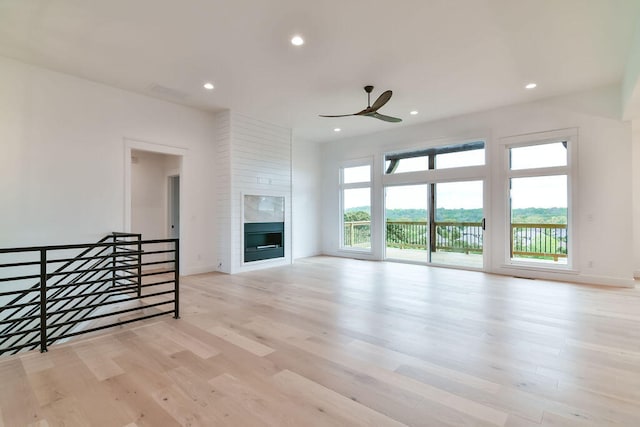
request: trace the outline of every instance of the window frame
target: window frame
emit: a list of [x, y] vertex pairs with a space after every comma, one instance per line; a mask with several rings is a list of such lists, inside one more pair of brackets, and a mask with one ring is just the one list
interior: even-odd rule
[[[418, 148], [396, 151], [385, 152], [382, 157], [383, 163], [383, 176], [387, 177], [396, 176], [403, 176], [413, 174], [420, 174], [446, 171], [451, 170], [465, 170], [471, 168], [482, 168], [486, 167], [488, 158], [487, 151], [487, 143], [486, 138], [477, 138], [468, 140], [445, 143]], [[483, 163], [442, 168], [437, 168], [437, 155], [476, 151], [475, 150], [483, 149]], [[432, 158], [433, 168], [428, 165], [427, 169], [421, 170], [401, 172], [388, 172], [387, 161], [400, 160], [410, 158], [420, 158], [422, 157]]]
[[[577, 148], [578, 134], [577, 129], [564, 129], [562, 130], [536, 133], [504, 138], [502, 139], [503, 149], [504, 181], [505, 215], [504, 267], [511, 268], [519, 268], [539, 270], [548, 270], [560, 272], [575, 272], [574, 267], [578, 258], [577, 250], [578, 246], [576, 228], [577, 218], [575, 213], [577, 205]], [[523, 259], [512, 259], [511, 254], [511, 232], [512, 216], [510, 186], [511, 179], [518, 178], [530, 178], [565, 175], [567, 179], [567, 264], [549, 264]], [[510, 149], [515, 148], [542, 145], [559, 142], [567, 142], [567, 160], [566, 165], [512, 170], [510, 163]]]
[[[339, 240], [338, 251], [371, 255], [373, 252], [373, 229], [374, 225], [373, 216], [373, 192], [374, 164], [372, 156], [367, 158], [357, 159], [341, 162], [338, 169], [339, 177], [339, 201], [338, 205], [339, 217], [339, 232], [338, 230]], [[369, 188], [370, 212], [370, 248], [356, 248], [344, 245], [344, 194], [345, 190], [354, 189]], [[352, 183], [344, 183], [344, 170], [349, 168], [369, 166], [369, 181], [356, 182]]]

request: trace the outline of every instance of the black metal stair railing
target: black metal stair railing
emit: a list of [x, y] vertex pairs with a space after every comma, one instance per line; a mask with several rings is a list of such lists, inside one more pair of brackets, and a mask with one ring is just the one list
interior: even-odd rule
[[[140, 234], [122, 233], [112, 233], [94, 244], [48, 246], [0, 249], [0, 354], [11, 354], [40, 347], [40, 351], [46, 351], [48, 346], [55, 342], [77, 335], [166, 314], [174, 314], [175, 319], [179, 317], [179, 241], [175, 239], [164, 239], [143, 241]], [[159, 307], [173, 303], [173, 309], [161, 311]], [[108, 317], [118, 316], [115, 321], [105, 322]], [[127, 308], [109, 311], [110, 308], [119, 308], [116, 304]], [[71, 256], [66, 254], [70, 251], [80, 252]], [[131, 316], [137, 315], [123, 320], [122, 315]], [[11, 262], [4, 262], [8, 256]]]
[[[36, 283], [29, 289], [18, 293], [17, 297], [5, 304], [1, 310], [4, 320], [0, 324], [8, 324], [0, 333], [0, 349], [12, 338], [14, 343], [23, 340], [31, 333], [39, 333], [39, 327], [29, 329], [28, 324], [40, 320], [40, 310], [39, 306], [40, 298], [39, 291], [42, 284]], [[83, 268], [94, 261], [93, 268], [105, 260], [111, 260], [112, 254], [104, 255], [109, 248], [105, 247], [100, 248], [94, 255], [90, 254], [97, 248], [89, 247], [73, 258], [68, 260], [61, 266], [56, 269], [52, 274], [56, 274], [69, 269], [76, 270]], [[38, 266], [38, 261], [23, 262], [3, 264], [5, 268], [13, 267]], [[35, 275], [22, 277], [6, 277], [0, 278], [0, 282], [7, 282], [40, 278]], [[59, 288], [48, 297], [55, 298], [68, 294], [72, 289], [69, 288]], [[77, 274], [75, 278], [70, 278], [69, 283], [74, 283], [83, 279], [86, 274]], [[106, 236], [96, 243], [102, 243], [108, 240], [112, 236]], [[62, 281], [64, 277], [58, 277], [58, 281], [54, 285]], [[0, 296], [11, 294], [8, 292], [2, 292]], [[20, 311], [28, 308], [32, 307], [21, 314]], [[25, 253], [25, 251], [20, 251], [16, 253]], [[23, 316], [17, 319], [18, 315]]]

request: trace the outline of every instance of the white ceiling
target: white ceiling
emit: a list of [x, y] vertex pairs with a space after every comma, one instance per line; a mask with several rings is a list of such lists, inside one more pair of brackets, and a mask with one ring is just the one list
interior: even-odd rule
[[[0, 55], [129, 90], [212, 111], [226, 108], [273, 123], [293, 128], [296, 136], [316, 142], [371, 132], [620, 82], [640, 11], [639, 0], [323, 0], [317, 1], [283, 0], [0, 0]], [[388, 88], [394, 91], [393, 99], [379, 112], [405, 119], [400, 125], [364, 117], [320, 118], [316, 115], [354, 113], [366, 106], [365, 84], [376, 85], [372, 99]], [[303, 35], [307, 43], [298, 49], [288, 42], [297, 33]], [[212, 81], [217, 88], [209, 92], [201, 87], [205, 81]], [[522, 89], [531, 80], [540, 86], [532, 92]], [[155, 85], [173, 90], [165, 95]], [[408, 114], [413, 108], [421, 113], [415, 117]], [[344, 129], [339, 135], [333, 132], [334, 126]]]

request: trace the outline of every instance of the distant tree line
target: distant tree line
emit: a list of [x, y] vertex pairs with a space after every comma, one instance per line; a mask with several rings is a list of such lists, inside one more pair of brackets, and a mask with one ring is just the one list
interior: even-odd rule
[[[567, 209], [555, 207], [553, 208], [531, 208], [513, 209], [512, 223], [544, 224], [567, 224]], [[480, 222], [483, 217], [482, 209], [454, 209], [438, 208], [436, 211], [436, 220], [444, 222]], [[427, 217], [427, 211], [424, 209], [389, 209], [385, 211], [387, 219], [393, 221], [407, 221], [412, 222], [421, 221], [425, 221]], [[355, 221], [370, 221], [370, 207], [354, 207], [346, 210], [344, 220], [348, 222]]]

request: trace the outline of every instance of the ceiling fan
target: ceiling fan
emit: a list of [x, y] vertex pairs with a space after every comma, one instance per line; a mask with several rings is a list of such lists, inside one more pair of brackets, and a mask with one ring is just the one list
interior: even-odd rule
[[375, 102], [371, 106], [370, 99], [370, 95], [374, 87], [370, 85], [364, 87], [365, 92], [367, 93], [368, 101], [368, 107], [354, 114], [336, 115], [320, 115], [320, 117], [336, 117], [359, 116], [364, 116], [376, 118], [384, 121], [396, 123], [402, 121], [402, 119], [381, 114], [380, 115], [377, 111], [389, 101], [392, 95], [392, 91], [388, 90], [384, 92], [377, 98]]

